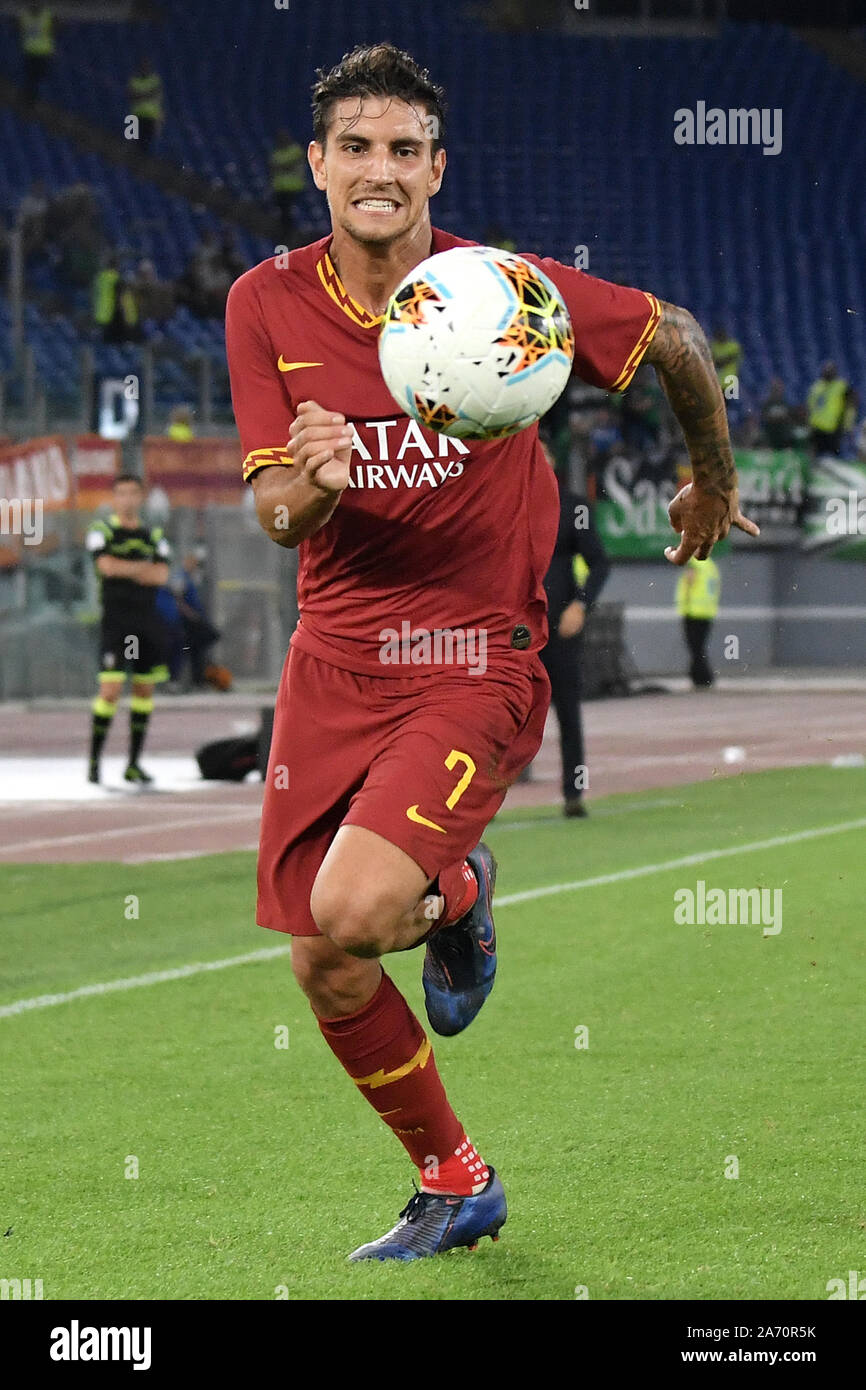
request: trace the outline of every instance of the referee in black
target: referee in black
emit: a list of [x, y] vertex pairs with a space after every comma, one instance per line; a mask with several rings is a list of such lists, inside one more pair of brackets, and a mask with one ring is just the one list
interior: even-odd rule
[[[548, 604], [549, 640], [541, 655], [552, 685], [552, 703], [560, 728], [564, 814], [569, 817], [584, 817], [588, 814], [582, 795], [587, 781], [580, 702], [581, 690], [582, 632], [587, 614], [598, 596], [610, 572], [610, 563], [599, 535], [592, 522], [587, 502], [570, 491], [549, 449], [545, 446], [547, 457], [556, 472], [560, 505], [560, 521], [554, 553], [544, 583]], [[585, 587], [579, 585], [575, 576], [575, 558], [581, 556], [589, 570]]]
[[100, 782], [100, 757], [129, 668], [131, 676], [129, 759], [123, 778], [132, 784], [149, 784], [153, 779], [138, 765], [152, 710], [155, 683], [167, 679], [165, 630], [156, 610], [156, 591], [169, 580], [170, 549], [161, 529], [146, 526], [140, 516], [145, 488], [133, 474], [119, 474], [114, 481], [112, 492], [114, 511], [107, 521], [96, 521], [87, 532], [86, 546], [93, 556], [100, 579], [102, 608], [101, 651], [98, 697], [94, 700], [89, 765], [89, 782]]

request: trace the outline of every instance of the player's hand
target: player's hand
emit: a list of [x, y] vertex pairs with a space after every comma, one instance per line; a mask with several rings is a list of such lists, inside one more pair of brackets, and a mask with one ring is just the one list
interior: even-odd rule
[[290, 428], [290, 440], [293, 462], [307, 481], [325, 493], [339, 495], [348, 485], [353, 434], [343, 415], [325, 410], [312, 400], [299, 403], [296, 417]]
[[708, 558], [714, 544], [726, 537], [732, 525], [752, 536], [760, 535], [759, 527], [741, 514], [737, 489], [727, 496], [704, 492], [697, 483], [690, 482], [679, 491], [669, 504], [668, 511], [672, 527], [682, 536], [678, 547], [665, 547], [664, 556], [673, 564], [683, 566], [694, 554], [699, 561]]
[[560, 639], [570, 639], [579, 634], [583, 628], [585, 620], [585, 605], [578, 600], [574, 600], [564, 609], [559, 621], [557, 631]]

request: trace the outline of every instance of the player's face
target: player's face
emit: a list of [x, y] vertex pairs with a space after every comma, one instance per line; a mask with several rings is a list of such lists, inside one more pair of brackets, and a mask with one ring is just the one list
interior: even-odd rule
[[333, 223], [361, 243], [385, 244], [411, 231], [427, 215], [427, 201], [440, 187], [445, 165], [445, 152], [440, 148], [434, 155], [432, 120], [425, 111], [393, 98], [345, 99], [336, 104], [330, 118], [327, 140], [324, 148], [315, 141], [310, 143], [308, 157], [317, 187], [326, 191]]
[[113, 492], [113, 499], [116, 512], [123, 519], [133, 519], [137, 517], [140, 509], [143, 493], [138, 484], [131, 482], [122, 482], [115, 485]]

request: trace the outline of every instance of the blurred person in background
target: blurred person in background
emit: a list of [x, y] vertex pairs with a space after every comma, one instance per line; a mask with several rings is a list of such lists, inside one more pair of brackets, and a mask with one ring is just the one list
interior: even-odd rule
[[640, 454], [650, 452], [658, 448], [660, 444], [663, 394], [655, 373], [647, 364], [640, 364], [631, 384], [622, 397], [620, 417], [623, 441], [627, 450]]
[[808, 420], [810, 431], [810, 444], [816, 457], [825, 454], [840, 455], [844, 430], [852, 424], [858, 398], [847, 380], [840, 375], [836, 363], [828, 359], [823, 366], [820, 375], [811, 386], [807, 398]]
[[54, 19], [50, 7], [36, 3], [27, 3], [19, 14], [19, 35], [23, 66], [23, 91], [26, 102], [33, 103], [38, 99], [41, 86], [51, 65], [55, 50]]
[[94, 277], [91, 288], [92, 315], [94, 323], [101, 331], [103, 342], [118, 344], [142, 340], [143, 334], [140, 324], [140, 313], [133, 283], [122, 276], [116, 256], [112, 255]]
[[232, 676], [225, 669], [211, 664], [207, 653], [222, 634], [210, 623], [202, 593], [202, 574], [200, 558], [196, 552], [187, 552], [179, 570], [173, 571], [169, 583], [160, 589], [156, 601], [157, 611], [165, 626], [168, 646], [168, 666], [171, 679], [170, 693], [174, 693], [183, 678], [187, 659], [189, 662], [191, 687], [196, 690], [209, 686], [223, 690], [230, 688]]
[[237, 249], [231, 232], [226, 231], [220, 236], [214, 229], [207, 229], [194, 251], [178, 286], [179, 298], [199, 317], [223, 317], [227, 295], [232, 284], [246, 269], [245, 263]]
[[713, 686], [715, 677], [706, 655], [706, 649], [713, 621], [718, 611], [721, 589], [721, 580], [718, 566], [712, 558], [701, 561], [692, 555], [678, 580], [676, 594], [677, 610], [683, 622], [683, 632], [690, 659], [690, 676], [696, 690]]
[[28, 191], [21, 199], [15, 212], [15, 227], [21, 233], [23, 254], [25, 258], [43, 248], [46, 234], [46, 226], [49, 203], [48, 191], [44, 181], [39, 180], [32, 183]]
[[741, 344], [729, 334], [727, 327], [722, 324], [717, 324], [710, 340], [710, 346], [713, 362], [722, 392], [726, 400], [730, 399], [728, 393], [735, 379], [739, 379], [743, 353]]
[[189, 657], [192, 684], [196, 688], [201, 688], [209, 684], [217, 684], [217, 688], [227, 688], [212, 679], [214, 670], [208, 656], [210, 649], [220, 638], [220, 632], [210, 621], [203, 595], [203, 575], [199, 555], [193, 551], [184, 556], [182, 570], [175, 592], [183, 627], [184, 645]]
[[790, 448], [794, 441], [795, 424], [792, 407], [787, 398], [785, 384], [778, 376], [771, 381], [766, 398], [762, 404], [760, 422], [761, 433], [760, 438], [762, 444], [771, 449], [778, 450]]
[[124, 781], [145, 786], [154, 779], [138, 765], [153, 707], [154, 686], [167, 677], [165, 633], [156, 608], [157, 590], [169, 580], [170, 549], [161, 528], [146, 525], [141, 516], [145, 490], [139, 478], [131, 474], [119, 474], [113, 482], [112, 498], [115, 510], [107, 519], [94, 522], [87, 532], [85, 544], [94, 561], [100, 581], [102, 613], [100, 651], [99, 693], [93, 704], [88, 781], [99, 784], [101, 755], [129, 669], [131, 680], [129, 756]]
[[163, 125], [165, 116], [163, 80], [147, 56], [141, 58], [138, 66], [127, 82], [127, 97], [130, 113], [136, 117], [138, 122], [138, 146], [144, 154], [148, 154]]
[[552, 439], [550, 448], [555, 460], [556, 472], [571, 490], [581, 495], [588, 493], [591, 416], [580, 410], [569, 410], [565, 422]]
[[[566, 817], [585, 817], [587, 813], [582, 794], [588, 782], [585, 760], [581, 708], [581, 669], [583, 653], [582, 634], [587, 614], [596, 600], [610, 573], [610, 564], [601, 539], [592, 521], [587, 500], [572, 491], [551, 450], [545, 446], [545, 452], [556, 474], [559, 493], [560, 517], [555, 549], [544, 583], [548, 603], [549, 641], [540, 653], [551, 683], [553, 708], [559, 725], [564, 813]], [[575, 559], [582, 558], [587, 570], [585, 586], [579, 585], [575, 573]]]
[[153, 262], [145, 258], [139, 262], [133, 283], [134, 290], [142, 319], [163, 322], [172, 316], [175, 306], [175, 287], [173, 282], [160, 280]]
[[167, 431], [168, 437], [177, 442], [190, 442], [196, 437], [193, 425], [193, 411], [191, 406], [187, 404], [181, 404], [174, 407], [170, 413]]
[[622, 446], [623, 439], [618, 420], [613, 411], [606, 406], [595, 412], [590, 428], [589, 439], [589, 462], [592, 470], [596, 471], [605, 464], [614, 452]]
[[291, 246], [296, 228], [294, 210], [295, 202], [305, 185], [306, 153], [287, 129], [283, 128], [278, 134], [269, 158], [272, 198], [278, 214], [280, 234], [287, 245]]
[[78, 182], [63, 189], [50, 200], [46, 220], [46, 238], [52, 252], [56, 256], [59, 273], [64, 281], [79, 288], [87, 288], [97, 272], [105, 252], [106, 239], [103, 231], [101, 206], [95, 190], [87, 183]]

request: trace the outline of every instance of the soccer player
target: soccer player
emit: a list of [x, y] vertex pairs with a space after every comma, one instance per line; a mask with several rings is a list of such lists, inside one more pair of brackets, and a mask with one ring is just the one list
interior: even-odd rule
[[[501, 441], [464, 443], [421, 428], [398, 409], [379, 372], [376, 337], [390, 295], [407, 272], [431, 254], [468, 243], [431, 226], [429, 204], [445, 174], [443, 93], [408, 55], [384, 43], [351, 52], [313, 87], [313, 138], [307, 153], [314, 181], [328, 199], [333, 233], [316, 243], [260, 263], [233, 284], [227, 308], [227, 345], [235, 414], [260, 524], [277, 544], [299, 548], [299, 622], [291, 641], [277, 700], [260, 841], [257, 918], [261, 926], [292, 934], [292, 967], [335, 1057], [409, 1154], [421, 1184], [389, 1232], [354, 1251], [350, 1259], [415, 1259], [495, 1236], [507, 1216], [503, 1185], [449, 1104], [425, 1030], [382, 967], [381, 957], [425, 943], [423, 980], [428, 1021], [439, 1035], [456, 1035], [474, 1019], [493, 986], [497, 949], [491, 908], [496, 864], [480, 837], [516, 777], [540, 747], [550, 688], [539, 655], [547, 636], [543, 584], [558, 526], [557, 486], [534, 427]], [[671, 503], [671, 519], [682, 540], [665, 552], [676, 565], [703, 554], [734, 525], [757, 532], [741, 514], [724, 406], [705, 337], [688, 312], [549, 260], [529, 256], [557, 285], [570, 310], [576, 339], [575, 371], [593, 385], [622, 391], [643, 357], [655, 363], [689, 445], [694, 478]], [[429, 639], [447, 632], [463, 634], [462, 651]]]
[[167, 678], [165, 636], [156, 609], [157, 589], [168, 581], [170, 550], [161, 528], [146, 527], [140, 515], [144, 492], [142, 482], [132, 474], [117, 475], [112, 490], [114, 511], [107, 521], [97, 520], [86, 533], [86, 546], [93, 556], [100, 579], [102, 608], [100, 690], [93, 703], [89, 771], [89, 782], [100, 782], [100, 758], [129, 666], [132, 676], [129, 755], [124, 781], [135, 784], [150, 784], [154, 779], [138, 765], [153, 707], [154, 684]]

